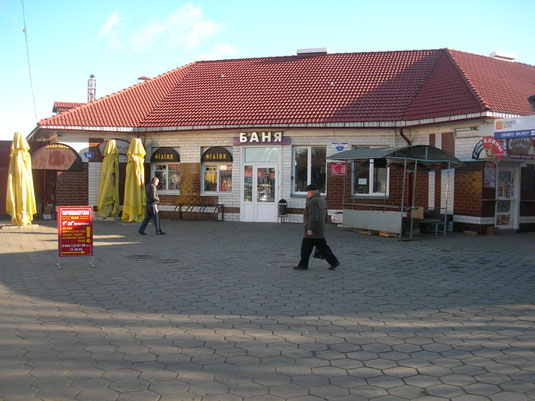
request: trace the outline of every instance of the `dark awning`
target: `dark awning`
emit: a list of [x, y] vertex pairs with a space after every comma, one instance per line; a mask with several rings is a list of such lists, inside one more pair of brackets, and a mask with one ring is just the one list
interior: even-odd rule
[[74, 149], [67, 145], [59, 143], [51, 143], [53, 144], [48, 144], [38, 149], [31, 154], [32, 164], [32, 169], [54, 170], [65, 171], [78, 171], [83, 170], [83, 163], [78, 153]]
[[207, 150], [203, 154], [201, 159], [201, 163], [212, 162], [232, 162], [233, 160], [232, 156], [228, 150], [222, 147], [212, 147]]
[[163, 147], [156, 150], [152, 155], [150, 161], [154, 163], [154, 162], [165, 163], [172, 163], [170, 162], [176, 163], [180, 162], [180, 157], [177, 151], [172, 148], [168, 147]]
[[411, 167], [417, 161], [418, 165], [430, 170], [435, 170], [448, 168], [448, 164], [452, 168], [464, 165], [461, 161], [449, 153], [435, 147], [426, 145], [412, 145], [414, 146], [398, 147], [394, 148], [390, 147], [374, 148], [359, 148], [341, 152], [331, 156], [327, 159], [346, 161], [352, 160], [387, 159], [390, 164], [404, 165], [406, 160]]

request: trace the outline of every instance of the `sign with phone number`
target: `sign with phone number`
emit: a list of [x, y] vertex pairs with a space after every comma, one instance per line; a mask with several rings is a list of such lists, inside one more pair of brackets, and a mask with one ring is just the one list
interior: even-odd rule
[[58, 257], [64, 257], [93, 256], [93, 210], [92, 206], [60, 206], [58, 209]]

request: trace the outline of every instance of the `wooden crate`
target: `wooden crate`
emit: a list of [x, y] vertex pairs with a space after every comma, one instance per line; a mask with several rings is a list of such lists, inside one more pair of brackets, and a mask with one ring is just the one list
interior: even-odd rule
[[358, 233], [360, 234], [372, 236], [373, 235], [379, 235], [379, 231], [372, 230], [360, 229], [353, 229], [353, 231]]
[[397, 238], [398, 236], [398, 234], [388, 232], [384, 231], [380, 231], [379, 234], [381, 237], [390, 238]]

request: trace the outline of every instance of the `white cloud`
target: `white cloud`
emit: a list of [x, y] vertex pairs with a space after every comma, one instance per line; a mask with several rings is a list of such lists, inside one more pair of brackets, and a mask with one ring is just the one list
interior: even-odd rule
[[196, 7], [191, 3], [189, 3], [164, 19], [165, 20], [152, 23], [142, 28], [132, 36], [132, 42], [135, 48], [142, 50], [158, 40], [165, 39], [172, 43], [178, 43], [184, 48], [189, 50], [197, 48], [203, 41], [215, 35], [218, 31], [222, 29], [223, 24], [214, 22], [210, 20], [204, 20], [202, 14], [202, 8]]
[[231, 58], [237, 54], [237, 49], [230, 44], [226, 43], [225, 44], [213, 46], [211, 50], [205, 53], [200, 56], [199, 60], [218, 60], [227, 58]]
[[120, 22], [125, 20], [125, 18], [119, 16], [118, 10], [115, 10], [108, 18], [106, 22], [102, 27], [98, 35], [99, 39], [103, 39], [108, 38], [109, 42], [110, 48], [115, 49], [119, 47], [119, 42], [118, 29]]

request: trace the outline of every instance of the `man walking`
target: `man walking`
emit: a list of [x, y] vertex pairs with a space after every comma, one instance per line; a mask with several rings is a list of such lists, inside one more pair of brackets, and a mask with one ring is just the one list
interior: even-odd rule
[[293, 268], [296, 270], [307, 270], [310, 256], [314, 247], [315, 246], [324, 258], [330, 265], [329, 270], [333, 270], [340, 265], [339, 261], [333, 254], [324, 237], [324, 229], [327, 216], [327, 205], [325, 200], [320, 194], [317, 186], [312, 184], [306, 187], [307, 195], [308, 198], [304, 212], [303, 220], [304, 224], [304, 235], [301, 246], [301, 259], [298, 265]]
[[160, 218], [158, 209], [159, 199], [157, 188], [159, 181], [158, 177], [153, 177], [150, 183], [146, 187], [146, 214], [144, 219], [138, 231], [138, 233], [142, 235], [146, 235], [145, 230], [151, 217], [152, 217], [156, 232], [157, 235], [165, 235], [165, 232], [162, 232], [160, 224]]

